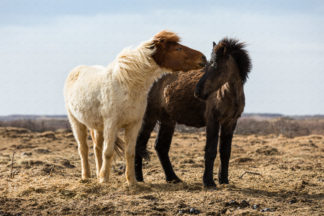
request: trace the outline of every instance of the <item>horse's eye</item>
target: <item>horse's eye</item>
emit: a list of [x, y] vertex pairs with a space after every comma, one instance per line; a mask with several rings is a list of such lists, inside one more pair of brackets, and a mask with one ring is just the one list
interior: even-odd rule
[[183, 49], [181, 47], [177, 47], [176, 50], [177, 51], [181, 51]]

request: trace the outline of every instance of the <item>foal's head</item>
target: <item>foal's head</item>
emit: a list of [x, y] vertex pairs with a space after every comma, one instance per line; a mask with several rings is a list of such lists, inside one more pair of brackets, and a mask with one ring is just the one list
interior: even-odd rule
[[173, 71], [185, 71], [202, 68], [207, 62], [206, 57], [202, 53], [198, 51], [185, 46], [179, 43], [180, 39], [175, 33], [167, 31], [162, 31], [154, 36], [153, 41], [153, 47], [151, 48], [156, 48], [156, 52], [153, 54], [153, 58], [160, 67], [169, 69]]
[[207, 99], [209, 95], [213, 92], [218, 90], [222, 86], [226, 83], [232, 81], [241, 83], [243, 85], [246, 81], [249, 73], [251, 69], [251, 62], [247, 52], [244, 48], [245, 44], [240, 42], [237, 40], [225, 38], [217, 44], [213, 41], [213, 49], [210, 60], [207, 64], [204, 69], [204, 74], [197, 84], [195, 91], [195, 96], [203, 100]]

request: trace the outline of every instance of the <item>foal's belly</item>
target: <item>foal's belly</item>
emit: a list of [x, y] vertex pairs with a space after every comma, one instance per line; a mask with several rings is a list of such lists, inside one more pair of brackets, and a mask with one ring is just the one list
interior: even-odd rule
[[188, 96], [186, 97], [182, 97], [181, 99], [177, 100], [175, 98], [171, 98], [172, 100], [168, 103], [167, 103], [165, 107], [165, 111], [171, 118], [171, 119], [176, 121], [177, 123], [182, 124], [193, 127], [204, 127], [206, 123], [205, 118], [205, 103], [203, 103], [199, 101], [193, 97]]
[[200, 115], [196, 113], [195, 114], [195, 115], [188, 116], [182, 117], [179, 118], [179, 117], [175, 119], [178, 124], [183, 124], [187, 126], [194, 127], [198, 128], [206, 126], [204, 115]]

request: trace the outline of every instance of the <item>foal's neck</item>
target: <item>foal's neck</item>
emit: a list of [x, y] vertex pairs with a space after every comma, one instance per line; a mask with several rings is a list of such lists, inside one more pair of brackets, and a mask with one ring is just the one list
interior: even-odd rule
[[242, 80], [239, 78], [235, 78], [228, 82], [229, 86], [229, 96], [233, 98], [238, 99], [244, 97], [244, 93], [243, 84]]

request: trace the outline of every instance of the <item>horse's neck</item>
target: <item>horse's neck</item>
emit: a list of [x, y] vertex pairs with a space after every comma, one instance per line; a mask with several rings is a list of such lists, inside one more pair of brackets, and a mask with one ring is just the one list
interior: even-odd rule
[[118, 83], [125, 89], [127, 89], [128, 93], [131, 97], [138, 98], [144, 97], [147, 98], [148, 93], [151, 87], [155, 81], [165, 74], [166, 73], [162, 69], [157, 66], [155, 68], [155, 66], [151, 68], [150, 69], [146, 68], [141, 69], [143, 70], [135, 71], [138, 74], [130, 74], [135, 76], [129, 76], [130, 80], [125, 80]]
[[[129, 63], [129, 59], [123, 60], [125, 59], [117, 59], [113, 64], [109, 66], [112, 71], [112, 78], [118, 82], [122, 87], [128, 89], [131, 94], [136, 95], [137, 93], [142, 94], [147, 91], [151, 87], [155, 80], [162, 76], [163, 72], [160, 67], [156, 64], [154, 60], [149, 57], [143, 61], [133, 62]], [[146, 63], [140, 63], [144, 61]]]

